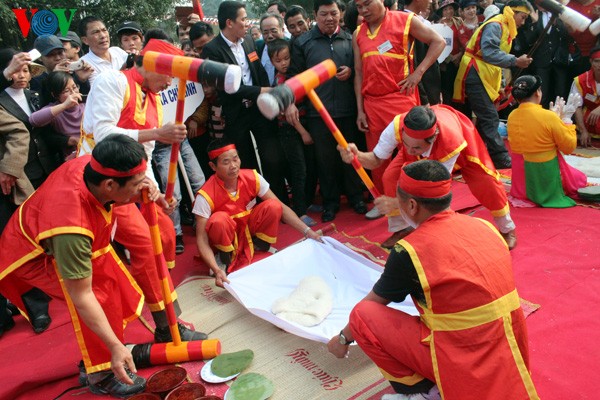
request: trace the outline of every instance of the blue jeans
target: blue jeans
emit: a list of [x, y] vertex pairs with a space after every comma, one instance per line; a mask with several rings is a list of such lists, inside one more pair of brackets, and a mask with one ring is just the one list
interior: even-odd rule
[[[180, 152], [192, 190], [195, 195], [205, 182], [205, 177], [191, 146], [186, 138], [180, 145]], [[153, 157], [160, 179], [163, 193], [166, 189], [168, 178], [168, 171], [170, 162], [171, 146], [157, 142], [153, 153]], [[172, 220], [175, 228], [175, 232], [177, 236], [182, 235], [181, 220], [178, 206], [170, 216]], [[173, 196], [179, 204], [182, 198], [179, 178], [177, 175], [175, 183]]]

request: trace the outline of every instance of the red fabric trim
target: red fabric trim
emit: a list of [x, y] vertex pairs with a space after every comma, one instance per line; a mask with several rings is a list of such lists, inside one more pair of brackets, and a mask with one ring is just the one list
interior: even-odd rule
[[227, 151], [236, 149], [235, 144], [232, 144], [213, 150], [208, 153], [209, 159], [209, 160], [213, 160], [217, 158], [220, 155]]
[[102, 165], [92, 156], [90, 160], [90, 165], [93, 170], [103, 175], [116, 178], [121, 177], [127, 177], [136, 175], [145, 172], [147, 167], [147, 163], [145, 159], [142, 160], [138, 166], [126, 171], [119, 171], [112, 168], [106, 167]]

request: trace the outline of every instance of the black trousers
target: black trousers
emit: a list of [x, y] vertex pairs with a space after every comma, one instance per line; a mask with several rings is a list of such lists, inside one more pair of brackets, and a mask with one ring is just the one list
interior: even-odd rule
[[254, 136], [260, 161], [262, 176], [270, 183], [270, 188], [274, 193], [284, 204], [288, 204], [289, 200], [285, 187], [285, 162], [284, 155], [277, 132], [277, 121], [269, 121], [261, 114], [255, 104], [249, 108], [243, 108], [235, 120], [227, 118], [223, 136], [235, 144], [242, 163], [242, 168], [259, 169], [258, 161], [250, 133]]
[[[308, 129], [313, 139], [317, 165], [317, 172], [320, 184], [320, 189], [324, 202], [324, 208], [334, 209], [339, 208], [341, 194], [346, 194], [351, 205], [362, 200], [363, 185], [357, 173], [352, 166], [343, 162], [337, 148], [337, 143], [333, 135], [320, 117], [309, 117], [307, 121]], [[333, 119], [347, 141], [356, 143], [358, 138], [358, 132], [354, 116]]]
[[492, 160], [497, 161], [509, 156], [503, 140], [498, 132], [499, 120], [499, 116], [495, 106], [488, 94], [479, 76], [475, 70], [475, 68], [471, 68], [465, 80], [465, 89], [468, 102], [477, 119], [476, 127], [487, 148]]

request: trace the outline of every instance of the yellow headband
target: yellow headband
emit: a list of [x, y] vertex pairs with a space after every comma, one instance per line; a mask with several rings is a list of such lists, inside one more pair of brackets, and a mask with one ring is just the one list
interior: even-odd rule
[[524, 6], [517, 6], [513, 7], [509, 7], [515, 12], [522, 12], [528, 14], [530, 14], [530, 9]]

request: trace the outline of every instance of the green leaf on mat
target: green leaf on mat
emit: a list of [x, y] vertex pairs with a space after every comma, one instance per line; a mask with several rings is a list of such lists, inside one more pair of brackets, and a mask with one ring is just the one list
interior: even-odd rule
[[239, 376], [231, 386], [228, 392], [228, 400], [264, 400], [270, 397], [274, 391], [274, 386], [272, 382], [261, 374], [253, 373], [247, 373]]
[[240, 373], [248, 367], [253, 359], [254, 354], [252, 350], [246, 349], [238, 352], [222, 354], [213, 359], [211, 366], [211, 370], [214, 375], [225, 378]]

